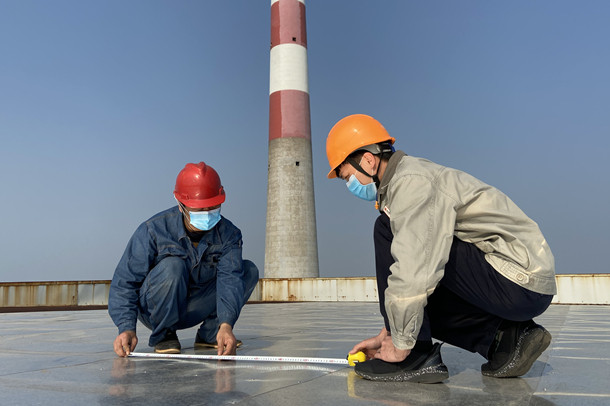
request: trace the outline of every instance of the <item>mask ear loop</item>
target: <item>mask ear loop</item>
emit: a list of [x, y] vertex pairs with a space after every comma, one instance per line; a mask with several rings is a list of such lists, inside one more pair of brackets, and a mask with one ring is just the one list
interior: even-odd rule
[[[380, 181], [377, 175], [378, 174], [371, 175], [366, 172], [354, 158], [350, 156], [346, 160], [346, 162], [350, 163], [356, 170], [365, 175], [368, 177], [372, 178], [378, 189], [380, 185]], [[378, 155], [373, 155], [376, 156]]]
[[175, 200], [177, 201], [178, 205], [182, 210], [181, 209], [184, 218], [185, 217], [188, 222], [190, 222], [190, 214], [185, 205], [182, 203], [174, 196]]

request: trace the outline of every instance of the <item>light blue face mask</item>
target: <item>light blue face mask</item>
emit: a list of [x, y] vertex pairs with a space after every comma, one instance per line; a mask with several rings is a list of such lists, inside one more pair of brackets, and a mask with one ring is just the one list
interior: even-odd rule
[[206, 231], [211, 229], [220, 221], [221, 217], [220, 212], [220, 208], [207, 211], [189, 211], [190, 224], [199, 230]]
[[362, 199], [369, 201], [375, 201], [377, 196], [377, 187], [374, 181], [366, 185], [362, 185], [358, 179], [352, 174], [346, 184], [347, 187], [352, 194]]

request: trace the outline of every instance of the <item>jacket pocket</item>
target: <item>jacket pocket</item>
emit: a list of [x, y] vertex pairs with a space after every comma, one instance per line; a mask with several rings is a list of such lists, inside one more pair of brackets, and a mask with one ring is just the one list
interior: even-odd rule
[[210, 246], [204, 253], [202, 258], [193, 274], [194, 278], [194, 283], [198, 285], [203, 285], [208, 283], [216, 278], [217, 272], [217, 268], [221, 258], [220, 246], [216, 250], [214, 246]]
[[188, 254], [182, 247], [175, 245], [166, 245], [159, 247], [158, 255], [155, 261], [155, 265], [159, 263], [162, 260], [168, 257], [176, 257], [185, 260], [188, 258]]

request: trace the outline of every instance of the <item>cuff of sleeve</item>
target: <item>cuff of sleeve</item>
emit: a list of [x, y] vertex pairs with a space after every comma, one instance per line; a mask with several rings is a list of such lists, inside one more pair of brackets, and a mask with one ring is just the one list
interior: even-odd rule
[[413, 349], [416, 343], [416, 338], [409, 336], [405, 336], [394, 332], [391, 335], [393, 345], [398, 349], [403, 350], [409, 350]]
[[218, 316], [218, 324], [219, 326], [224, 323], [226, 323], [230, 325], [233, 328], [237, 320], [237, 318], [233, 316], [225, 314], [221, 315], [220, 313]]
[[126, 331], [136, 331], [136, 322], [126, 322], [122, 323], [118, 326], [119, 334], [120, 334]]

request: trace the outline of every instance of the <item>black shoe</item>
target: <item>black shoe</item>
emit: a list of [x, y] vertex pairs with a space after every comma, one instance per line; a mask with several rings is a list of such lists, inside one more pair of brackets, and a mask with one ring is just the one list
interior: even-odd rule
[[506, 328], [499, 330], [496, 340], [492, 346], [487, 362], [481, 366], [481, 371], [483, 375], [493, 377], [504, 378], [517, 377], [526, 374], [536, 360], [549, 345], [552, 338], [551, 334], [541, 326], [531, 321], [517, 323], [513, 323]]
[[180, 354], [181, 350], [181, 346], [177, 336], [176, 332], [172, 331], [168, 331], [165, 336], [163, 340], [157, 344], [156, 344], [154, 349], [155, 353], [172, 354]]
[[436, 342], [429, 352], [412, 351], [404, 361], [396, 363], [387, 362], [379, 359], [374, 359], [355, 364], [355, 373], [364, 378], [369, 380], [382, 381], [393, 381], [423, 383], [437, 383], [441, 382], [449, 377], [448, 370], [442, 360], [440, 352], [441, 344]]
[[[197, 333], [194, 345], [195, 350], [196, 349], [207, 349], [212, 348], [217, 349], [218, 345], [217, 341], [209, 342], [205, 341], [204, 339], [200, 338], [199, 334]], [[243, 344], [241, 340], [237, 340], [236, 347], [237, 348], [238, 348]]]

